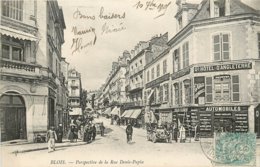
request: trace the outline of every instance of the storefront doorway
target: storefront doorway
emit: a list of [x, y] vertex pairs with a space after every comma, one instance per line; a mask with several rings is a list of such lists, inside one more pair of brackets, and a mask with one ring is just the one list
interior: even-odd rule
[[234, 132], [234, 122], [232, 118], [215, 118], [214, 121], [213, 126], [214, 124], [214, 132]]
[[258, 105], [255, 109], [255, 132], [257, 136], [257, 138], [260, 138], [260, 105]]
[[0, 97], [0, 115], [1, 135], [1, 141], [6, 141], [18, 139], [26, 139], [26, 109], [24, 99], [20, 95], [15, 92], [7, 92], [7, 94]]
[[47, 102], [49, 102], [48, 107], [48, 128], [51, 128], [49, 127], [54, 126], [55, 119], [54, 118], [54, 101], [55, 103], [54, 99], [50, 98], [49, 97], [49, 101]]

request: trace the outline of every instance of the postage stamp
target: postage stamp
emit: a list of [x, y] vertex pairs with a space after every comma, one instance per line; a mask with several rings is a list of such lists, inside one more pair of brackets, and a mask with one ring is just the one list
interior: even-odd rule
[[256, 166], [256, 135], [253, 133], [219, 133], [215, 135], [215, 141], [214, 145], [215, 159], [214, 166]]

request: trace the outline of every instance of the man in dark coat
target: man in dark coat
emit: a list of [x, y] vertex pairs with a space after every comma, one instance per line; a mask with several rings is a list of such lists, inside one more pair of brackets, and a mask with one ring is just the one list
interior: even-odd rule
[[92, 139], [94, 142], [96, 135], [96, 129], [95, 124], [93, 124], [92, 129]]
[[132, 125], [129, 123], [126, 128], [127, 142], [128, 143], [132, 140], [132, 136], [133, 130]]

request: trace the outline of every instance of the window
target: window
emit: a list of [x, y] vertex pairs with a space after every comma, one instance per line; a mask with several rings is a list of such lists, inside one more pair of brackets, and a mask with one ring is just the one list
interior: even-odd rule
[[158, 64], [157, 67], [157, 77], [161, 76], [160, 75], [160, 64]]
[[214, 17], [218, 17], [225, 16], [225, 0], [215, 0], [214, 3]]
[[153, 103], [154, 105], [157, 101], [157, 90], [156, 89], [158, 88], [154, 88], [154, 93], [153, 94], [154, 98]]
[[182, 105], [182, 98], [183, 100], [182, 95], [182, 82], [180, 82], [179, 85], [179, 97], [180, 101], [179, 99], [179, 104]]
[[142, 60], [140, 60], [140, 65], [142, 65]]
[[234, 75], [233, 77], [232, 75], [232, 101], [240, 101], [239, 88], [239, 76], [238, 75]]
[[10, 46], [6, 45], [2, 45], [2, 57], [8, 59], [9, 59], [10, 55]]
[[164, 60], [163, 63], [163, 74], [166, 74], [167, 72], [167, 60]]
[[178, 20], [179, 29], [182, 29], [183, 27], [182, 17], [181, 16]]
[[152, 68], [151, 74], [151, 78], [153, 81], [154, 77], [154, 68]]
[[179, 53], [180, 55], [179, 50], [181, 49], [176, 49], [173, 54], [173, 62], [174, 60], [173, 65], [173, 69], [174, 67], [173, 72], [176, 72], [180, 70], [180, 57]]
[[206, 102], [212, 102], [213, 101], [212, 90], [212, 77], [206, 77], [206, 88], [205, 92], [206, 98]]
[[175, 100], [175, 104], [178, 105], [179, 103], [179, 84], [177, 83], [174, 84]]
[[187, 42], [182, 46], [183, 50], [183, 68], [190, 66], [189, 65], [189, 43]]
[[2, 57], [8, 59], [18, 61], [25, 61], [24, 59], [23, 48], [15, 46], [4, 44], [2, 46]]
[[72, 89], [71, 92], [72, 95], [76, 95], [76, 89]]
[[260, 33], [258, 33], [258, 57], [260, 60]]
[[149, 70], [148, 72], [147, 70], [147, 82], [151, 81], [150, 80]]
[[[230, 102], [231, 97], [230, 93], [231, 87], [231, 82], [230, 84], [231, 79], [230, 75], [222, 75], [218, 76], [215, 76], [214, 79], [214, 102], [222, 102], [220, 103]], [[237, 84], [237, 80], [235, 78], [234, 83], [235, 81], [235, 85]], [[236, 91], [237, 93], [237, 90]]]
[[164, 85], [164, 96], [163, 101], [166, 102], [168, 101], [169, 94], [168, 91], [169, 88], [167, 83], [165, 84]]
[[[49, 50], [49, 65], [50, 69], [53, 69], [53, 57], [52, 52], [53, 51]], [[73, 77], [73, 72], [72, 75]]]
[[163, 87], [162, 84], [159, 88], [159, 94], [158, 103], [164, 102], [163, 101]]
[[187, 79], [189, 80], [186, 80], [182, 83], [184, 83], [184, 100], [185, 104], [191, 104], [192, 100], [192, 92], [191, 87], [192, 89], [191, 84], [191, 80]]
[[221, 61], [230, 60], [230, 43], [229, 45], [230, 41], [229, 41], [230, 39], [229, 34], [225, 34], [219, 33], [221, 34], [215, 35], [213, 37], [213, 47], [214, 61]]
[[215, 76], [214, 79], [214, 102], [221, 102], [221, 103], [233, 101], [239, 101], [240, 98], [239, 93], [239, 76], [237, 75], [232, 76], [232, 77], [229, 75], [221, 75], [219, 76]]
[[23, 1], [21, 0], [3, 0], [2, 3], [2, 15], [13, 19], [22, 21], [23, 13]]

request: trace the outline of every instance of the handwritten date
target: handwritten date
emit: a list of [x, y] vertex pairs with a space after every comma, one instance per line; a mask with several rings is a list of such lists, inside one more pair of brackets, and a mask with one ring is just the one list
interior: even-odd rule
[[140, 1], [139, 1], [132, 7], [135, 7], [137, 9], [144, 9], [145, 11], [149, 10], [150, 11], [155, 10], [160, 14], [154, 18], [158, 18], [162, 16], [166, 13], [168, 7], [170, 6], [171, 2], [165, 3], [160, 3], [156, 2], [153, 0], [149, 0], [148, 2], [147, 0], [145, 4], [144, 4]]

